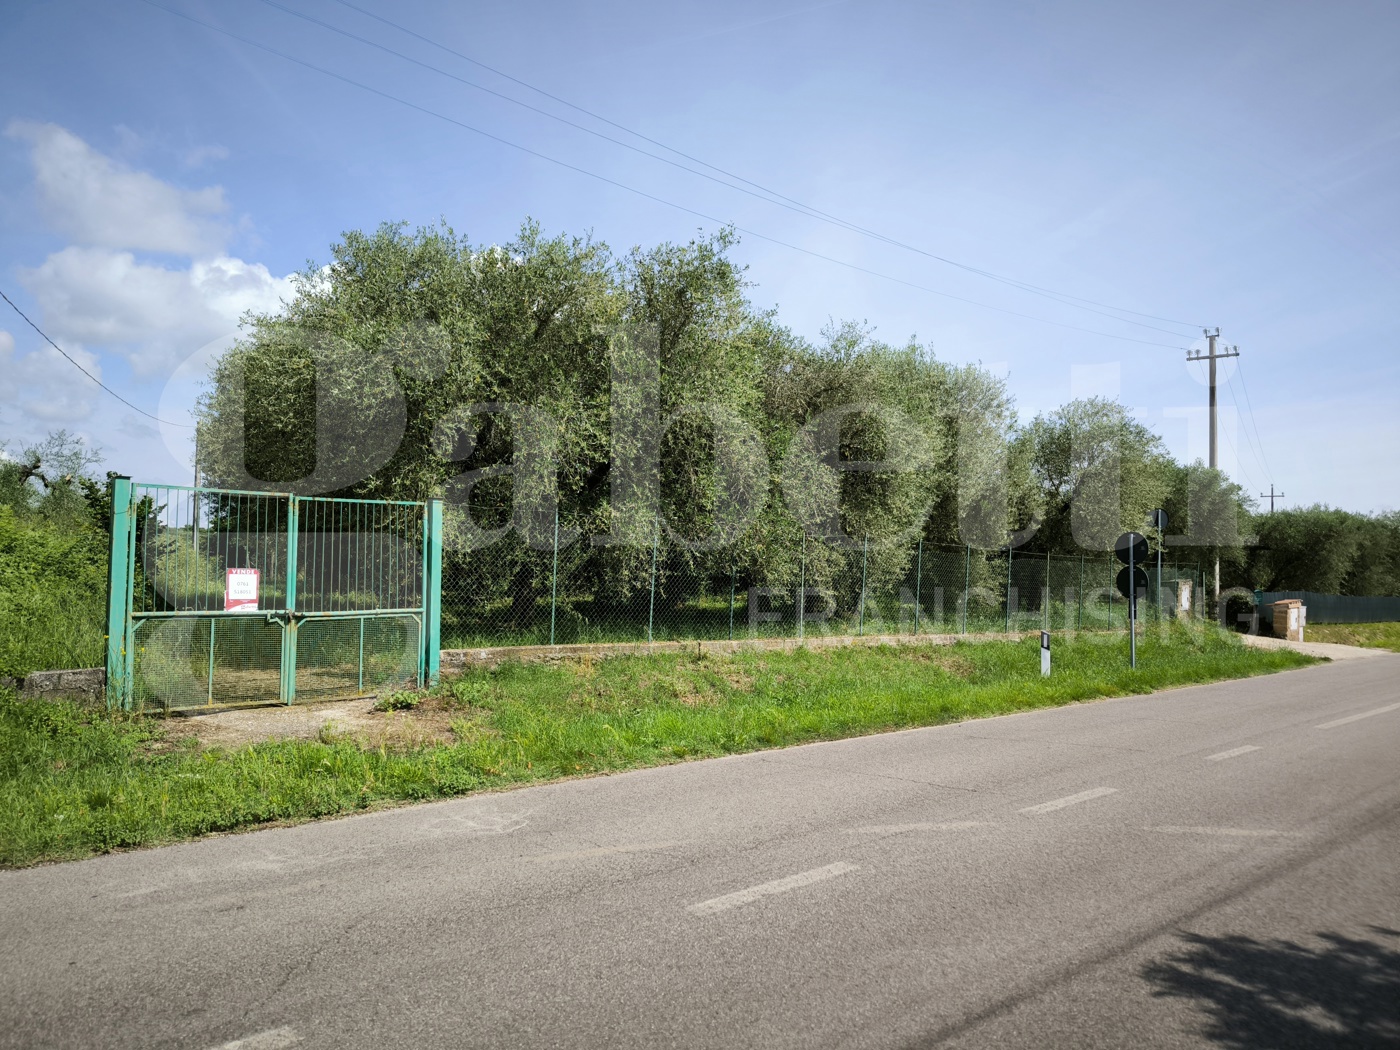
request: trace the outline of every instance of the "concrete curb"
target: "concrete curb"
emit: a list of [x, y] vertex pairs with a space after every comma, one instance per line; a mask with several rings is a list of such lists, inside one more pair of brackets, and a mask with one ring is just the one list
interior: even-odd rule
[[23, 678], [12, 678], [0, 679], [0, 687], [14, 689], [22, 700], [49, 700], [70, 699], [89, 704], [105, 704], [106, 673], [104, 668], [89, 668], [33, 672]]
[[505, 661], [534, 663], [670, 652], [685, 652], [726, 655], [749, 651], [792, 651], [801, 647], [820, 649], [862, 646], [952, 645], [960, 641], [977, 642], [1016, 640], [1028, 637], [1039, 637], [1039, 631], [1006, 633], [913, 635], [817, 636], [803, 639], [787, 638], [704, 641], [678, 641], [623, 643], [601, 643], [535, 646], [494, 647], [441, 650], [441, 667], [443, 672], [452, 673], [479, 667], [494, 667]]

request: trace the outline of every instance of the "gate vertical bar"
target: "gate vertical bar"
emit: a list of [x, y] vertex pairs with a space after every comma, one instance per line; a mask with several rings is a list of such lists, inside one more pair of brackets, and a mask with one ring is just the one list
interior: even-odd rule
[[440, 679], [441, 641], [443, 517], [443, 505], [441, 499], [430, 499], [425, 509], [428, 537], [423, 586], [426, 611], [424, 626], [425, 648], [425, 681], [428, 686], [435, 686]]
[[215, 642], [217, 618], [212, 616], [209, 621], [210, 632], [207, 674], [207, 705], [212, 707], [215, 663]]
[[282, 638], [280, 690], [279, 700], [289, 705], [295, 701], [296, 675], [297, 627], [296, 615], [299, 530], [299, 498], [290, 494], [287, 498], [286, 605]]
[[106, 642], [106, 699], [109, 710], [116, 707], [127, 709], [131, 706], [132, 684], [126, 673], [126, 658], [130, 642], [127, 631], [132, 623], [133, 580], [130, 550], [132, 539], [132, 495], [131, 478], [119, 475], [112, 480], [112, 514], [110, 531]]

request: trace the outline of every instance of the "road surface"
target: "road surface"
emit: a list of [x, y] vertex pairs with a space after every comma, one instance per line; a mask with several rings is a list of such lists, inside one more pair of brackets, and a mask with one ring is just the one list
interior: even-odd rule
[[1377, 656], [1255, 679], [553, 785], [0, 874], [0, 1047], [358, 1048], [429, 1047], [1162, 1047], [1393, 1046], [1400, 1042], [1400, 656]]

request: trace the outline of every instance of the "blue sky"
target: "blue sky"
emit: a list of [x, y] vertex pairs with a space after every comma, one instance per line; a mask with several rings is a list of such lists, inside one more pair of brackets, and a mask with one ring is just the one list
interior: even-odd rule
[[[410, 37], [336, 0], [158, 0], [163, 5], [374, 89], [378, 95], [137, 0], [44, 3], [10, 0], [0, 53], [0, 286], [68, 351], [139, 407], [181, 422], [210, 355], [231, 338], [243, 310], [275, 308], [289, 273], [325, 258], [339, 232], [392, 220], [450, 224], [477, 242], [505, 242], [530, 215], [552, 232], [591, 233], [620, 250], [716, 229], [696, 211], [747, 229], [734, 256], [748, 266], [754, 300], [812, 339], [832, 319], [864, 320], [891, 342], [916, 336], [947, 361], [981, 361], [1006, 374], [1025, 418], [1085, 392], [1117, 394], [1183, 458], [1205, 457], [1205, 386], [1184, 353], [1210, 324], [1243, 353], [1222, 389], [1222, 465], [1253, 493], [1277, 485], [1290, 505], [1324, 502], [1363, 511], [1400, 507], [1400, 56], [1400, 7], [1376, 4], [896, 3], [462, 4], [353, 0], [429, 39]], [[107, 466], [153, 481], [188, 477], [188, 431], [156, 425], [96, 389], [0, 303], [0, 436], [16, 446], [61, 425], [103, 448]], [[285, 7], [653, 153], [664, 150], [430, 45], [437, 42], [686, 154], [927, 252], [1045, 288], [1187, 324], [1083, 311], [749, 196], [604, 140], [287, 13]], [[461, 123], [674, 204], [674, 208], [460, 127]]]

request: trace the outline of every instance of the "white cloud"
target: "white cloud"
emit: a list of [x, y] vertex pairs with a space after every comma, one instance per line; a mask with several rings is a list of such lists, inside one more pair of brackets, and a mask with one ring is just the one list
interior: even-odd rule
[[[36, 321], [69, 353], [97, 377], [112, 353], [129, 360], [135, 374], [119, 388], [133, 403], [176, 424], [159, 427], [101, 391], [51, 348], [33, 339], [34, 352], [19, 356], [12, 335], [0, 331], [0, 436], [28, 441], [60, 426], [78, 431], [109, 450], [109, 462], [152, 479], [187, 480], [189, 431], [177, 425], [185, 420], [211, 361], [232, 341], [244, 312], [277, 312], [293, 292], [290, 279], [272, 274], [266, 266], [230, 256], [225, 249], [230, 230], [223, 220], [227, 210], [222, 189], [186, 191], [98, 152], [66, 130], [53, 125], [10, 124], [9, 135], [31, 143], [36, 187], [46, 217], [70, 244], [18, 275], [36, 303]], [[182, 158], [188, 164], [217, 158], [221, 153], [216, 147]], [[187, 263], [151, 260], [145, 251], [185, 256]]]
[[221, 186], [187, 191], [146, 173], [135, 171], [97, 151], [69, 131], [54, 124], [12, 121], [5, 130], [8, 136], [30, 142], [36, 184], [44, 214], [54, 227], [80, 244], [110, 248], [154, 251], [193, 256], [211, 255], [222, 251], [230, 235], [224, 217], [229, 210]]
[[[50, 346], [16, 357], [14, 337], [8, 332], [0, 330], [0, 370], [7, 378], [0, 386], [0, 403], [12, 406], [41, 424], [58, 425], [86, 420], [91, 416], [99, 389]], [[65, 346], [65, 350], [93, 376], [99, 379], [103, 376], [100, 363], [95, 355], [79, 347]]]
[[69, 247], [50, 255], [39, 267], [21, 272], [21, 279], [40, 306], [51, 336], [124, 350], [138, 373], [149, 374], [168, 368], [198, 347], [235, 330], [245, 311], [276, 312], [283, 297], [291, 294], [291, 280], [271, 274], [265, 266], [226, 256], [196, 261], [186, 270], [140, 262], [130, 252], [90, 247]]

